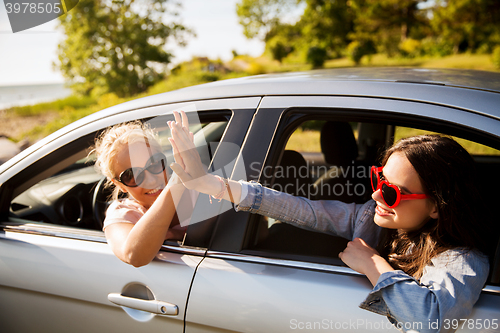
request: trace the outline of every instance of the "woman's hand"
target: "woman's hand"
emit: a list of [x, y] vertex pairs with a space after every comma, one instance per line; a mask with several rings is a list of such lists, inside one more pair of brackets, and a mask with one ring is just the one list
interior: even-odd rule
[[339, 253], [339, 258], [347, 265], [354, 270], [358, 272], [366, 275], [374, 286], [382, 273], [393, 270], [389, 263], [374, 249], [367, 244], [362, 238], [355, 238], [354, 240], [349, 242], [345, 250]]
[[171, 130], [172, 136], [169, 140], [173, 148], [175, 163], [172, 163], [170, 166], [180, 179], [186, 188], [196, 190], [202, 193], [207, 177], [206, 167], [202, 164], [200, 156], [193, 142], [193, 134], [189, 130], [189, 126], [188, 119], [185, 113], [181, 110], [181, 114], [174, 112], [175, 121], [169, 121], [168, 124]]
[[179, 177], [186, 188], [213, 196], [223, 195], [217, 199], [223, 199], [238, 204], [241, 199], [241, 184], [232, 180], [223, 180], [219, 177], [207, 173], [207, 168], [202, 164], [200, 156], [193, 142], [193, 135], [189, 131], [187, 115], [181, 110], [181, 114], [174, 112], [175, 121], [169, 121], [168, 124], [171, 130], [172, 136], [169, 140], [172, 145], [176, 163], [172, 163], [170, 166], [174, 172]]

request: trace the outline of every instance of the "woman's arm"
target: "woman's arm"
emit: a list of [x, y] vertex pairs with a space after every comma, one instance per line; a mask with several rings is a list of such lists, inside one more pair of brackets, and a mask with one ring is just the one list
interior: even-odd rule
[[222, 199], [234, 202], [238, 211], [246, 211], [270, 217], [302, 228], [337, 235], [349, 239], [362, 236], [369, 245], [375, 246], [378, 240], [380, 228], [373, 223], [374, 201], [363, 205], [349, 204], [338, 201], [312, 201], [305, 198], [294, 196], [264, 187], [257, 183], [239, 182], [228, 180], [228, 191], [221, 192], [223, 184], [217, 177], [206, 173], [206, 169], [202, 164], [199, 154], [190, 138], [186, 124], [188, 119], [185, 114], [180, 115], [175, 113], [176, 121], [169, 122], [172, 134], [171, 142], [174, 150], [174, 158], [180, 163], [172, 163], [171, 167], [179, 176], [186, 187], [203, 193], [216, 196], [220, 193], [223, 193]]
[[[176, 120], [168, 122], [172, 135], [169, 139], [172, 145], [176, 162], [171, 164], [172, 170], [179, 176], [186, 188], [216, 197], [219, 193], [223, 193], [222, 199], [238, 204], [241, 199], [241, 186], [238, 182], [219, 178], [206, 172], [206, 167], [202, 164], [200, 156], [192, 139], [192, 135], [189, 131], [187, 116], [184, 112], [179, 113], [173, 112]], [[225, 188], [227, 183], [227, 191]]]
[[136, 267], [138, 267], [148, 264], [155, 257], [164, 241], [173, 218], [176, 211], [176, 207], [184, 190], [184, 186], [177, 184], [172, 186], [167, 186], [160, 194], [154, 203], [140, 219], [136, 224], [128, 223], [114, 223], [107, 226], [104, 231], [108, 242], [114, 254], [121, 260]]
[[483, 255], [476, 251], [449, 250], [431, 259], [431, 263], [425, 268], [423, 276], [418, 280], [399, 270], [383, 273], [369, 296], [360, 306], [361, 308], [389, 316], [395, 324], [407, 329], [412, 328], [420, 332], [454, 332], [452, 321], [468, 318], [474, 305], [478, 299], [488, 275], [489, 267], [487, 258]]
[[375, 249], [371, 247], [361, 238], [355, 238], [354, 240], [349, 242], [343, 252], [339, 252], [339, 258], [352, 269], [367, 276], [373, 286], [375, 286], [380, 276], [386, 272], [395, 271], [392, 267]]

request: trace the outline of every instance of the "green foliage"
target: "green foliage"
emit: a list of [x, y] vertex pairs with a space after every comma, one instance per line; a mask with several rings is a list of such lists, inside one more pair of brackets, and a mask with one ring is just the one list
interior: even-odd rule
[[399, 51], [399, 47], [400, 43], [410, 37], [414, 30], [419, 30], [421, 26], [426, 24], [427, 19], [422, 12], [418, 10], [418, 5], [425, 1], [419, 0], [351, 0], [352, 7], [355, 17], [354, 21], [355, 27], [355, 32], [350, 35], [353, 40], [364, 40], [371, 39], [376, 45], [378, 50], [392, 56], [396, 55]]
[[408, 38], [399, 44], [399, 49], [402, 55], [408, 57], [415, 57], [419, 55], [420, 55], [421, 49], [421, 42], [417, 40], [410, 38]]
[[[328, 60], [347, 55], [358, 63], [364, 55], [374, 52], [364, 48], [370, 40], [370, 47], [391, 57], [400, 56], [411, 58], [427, 55], [432, 56], [443, 56], [464, 52], [475, 52], [488, 55], [500, 41], [500, 0], [438, 0], [434, 1], [422, 0], [240, 0], [238, 7], [238, 15], [248, 37], [260, 36], [266, 43], [266, 53], [281, 62], [293, 59], [307, 60], [309, 51], [313, 46], [326, 50]], [[293, 4], [306, 6], [298, 22], [284, 24], [279, 17], [293, 8]]]
[[494, 49], [492, 55], [492, 60], [495, 67], [495, 68], [500, 69], [500, 45], [497, 45]]
[[273, 29], [281, 24], [280, 17], [290, 9], [292, 5], [293, 5], [301, 1], [299, 0], [241, 0], [241, 2], [236, 4], [236, 12], [239, 18], [239, 23], [244, 27], [244, 33], [247, 38], [251, 38], [258, 37], [266, 40], [271, 37], [269, 34]]
[[442, 57], [450, 55], [454, 53], [453, 49], [454, 49], [453, 43], [449, 40], [439, 37], [435, 38], [431, 37], [428, 37], [421, 40], [421, 46], [420, 44], [421, 51], [421, 55], [438, 56]]
[[307, 63], [311, 64], [314, 68], [319, 68], [323, 67], [324, 64], [327, 59], [327, 51], [323, 48], [315, 46], [314, 46], [310, 48], [309, 49], [307, 55]]
[[500, 32], [500, 2], [497, 0], [447, 0], [449, 1], [438, 0], [433, 11], [433, 16], [431, 23], [435, 35], [447, 40], [452, 43], [454, 52], [475, 51], [483, 44], [493, 40]]
[[166, 24], [163, 22], [169, 0], [149, 0], [145, 1], [125, 0], [81, 0], [69, 13], [58, 18], [61, 26], [67, 38], [59, 44], [58, 51], [59, 64], [57, 66], [70, 82], [73, 89], [82, 94], [88, 94], [99, 95], [110, 92], [122, 97], [129, 96], [142, 92], [163, 78], [165, 66], [170, 62], [171, 55], [163, 49], [168, 39], [173, 37], [182, 43], [182, 38], [187, 31], [182, 25], [175, 23]]
[[282, 62], [283, 58], [284, 58], [294, 50], [294, 47], [288, 44], [289, 43], [286, 39], [281, 36], [277, 36], [265, 45], [270, 50], [273, 59]]
[[39, 115], [48, 112], [57, 112], [62, 111], [69, 108], [74, 110], [75, 109], [81, 109], [89, 106], [96, 102], [96, 100], [90, 96], [72, 95], [65, 98], [50, 102], [41, 103], [32, 105], [13, 107], [7, 110], [9, 113], [14, 115], [21, 116], [30, 116]]
[[368, 40], [360, 41], [357, 40], [352, 42], [347, 46], [347, 54], [350, 59], [355, 62], [356, 65], [359, 65], [363, 56], [368, 55], [375, 54], [376, 52], [375, 47], [372, 41]]
[[353, 30], [353, 12], [350, 6], [351, 1], [345, 0], [306, 0], [306, 7], [303, 15], [296, 25], [300, 30], [302, 37], [301, 42], [305, 44], [309, 48], [313, 46], [319, 47], [325, 49], [330, 57], [339, 57], [349, 42], [348, 36]]

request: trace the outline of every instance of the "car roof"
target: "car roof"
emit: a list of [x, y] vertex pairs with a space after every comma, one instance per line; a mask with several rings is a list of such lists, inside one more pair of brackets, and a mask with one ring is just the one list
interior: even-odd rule
[[418, 101], [450, 106], [479, 113], [500, 119], [500, 73], [472, 70], [411, 68], [399, 67], [381, 67], [379, 68], [347, 68], [259, 75], [218, 81], [194, 86], [133, 100], [107, 109], [99, 115], [106, 116], [135, 109], [178, 102], [193, 102], [200, 100], [260, 96], [304, 96], [311, 95], [375, 97]]

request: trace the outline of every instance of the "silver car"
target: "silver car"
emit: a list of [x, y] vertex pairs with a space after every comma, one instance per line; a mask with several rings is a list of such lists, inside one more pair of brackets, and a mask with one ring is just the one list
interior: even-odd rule
[[[320, 200], [338, 199], [350, 202], [364, 202], [371, 197], [367, 168], [378, 163], [378, 154], [399, 137], [430, 131], [455, 136], [470, 151], [477, 163], [484, 200], [493, 209], [500, 199], [500, 74], [474, 71], [397, 68], [372, 69], [345, 69], [266, 75], [215, 82], [131, 101], [96, 113], [78, 121], [47, 137], [0, 166], [0, 326], [2, 332], [286, 332], [309, 331], [376, 332], [396, 331], [387, 319], [358, 308], [372, 288], [367, 278], [345, 266], [338, 258], [347, 241], [341, 238], [294, 228], [269, 218], [233, 210], [229, 203], [209, 204], [208, 196], [200, 195], [193, 214], [194, 223], [189, 226], [184, 241], [166, 241], [152, 263], [140, 268], [127, 265], [114, 256], [101, 230], [109, 193], [103, 186], [102, 177], [94, 172], [92, 156], [87, 156], [95, 137], [108, 126], [137, 119], [150, 123], [159, 133], [165, 152], [170, 152], [166, 122], [173, 119], [172, 110], [184, 110], [200, 123], [192, 129], [206, 164], [234, 179], [254, 180], [283, 191]], [[500, 332], [500, 248], [491, 254], [490, 276], [470, 317], [448, 324], [462, 332]], [[494, 214], [495, 242], [500, 240], [500, 221]]]

